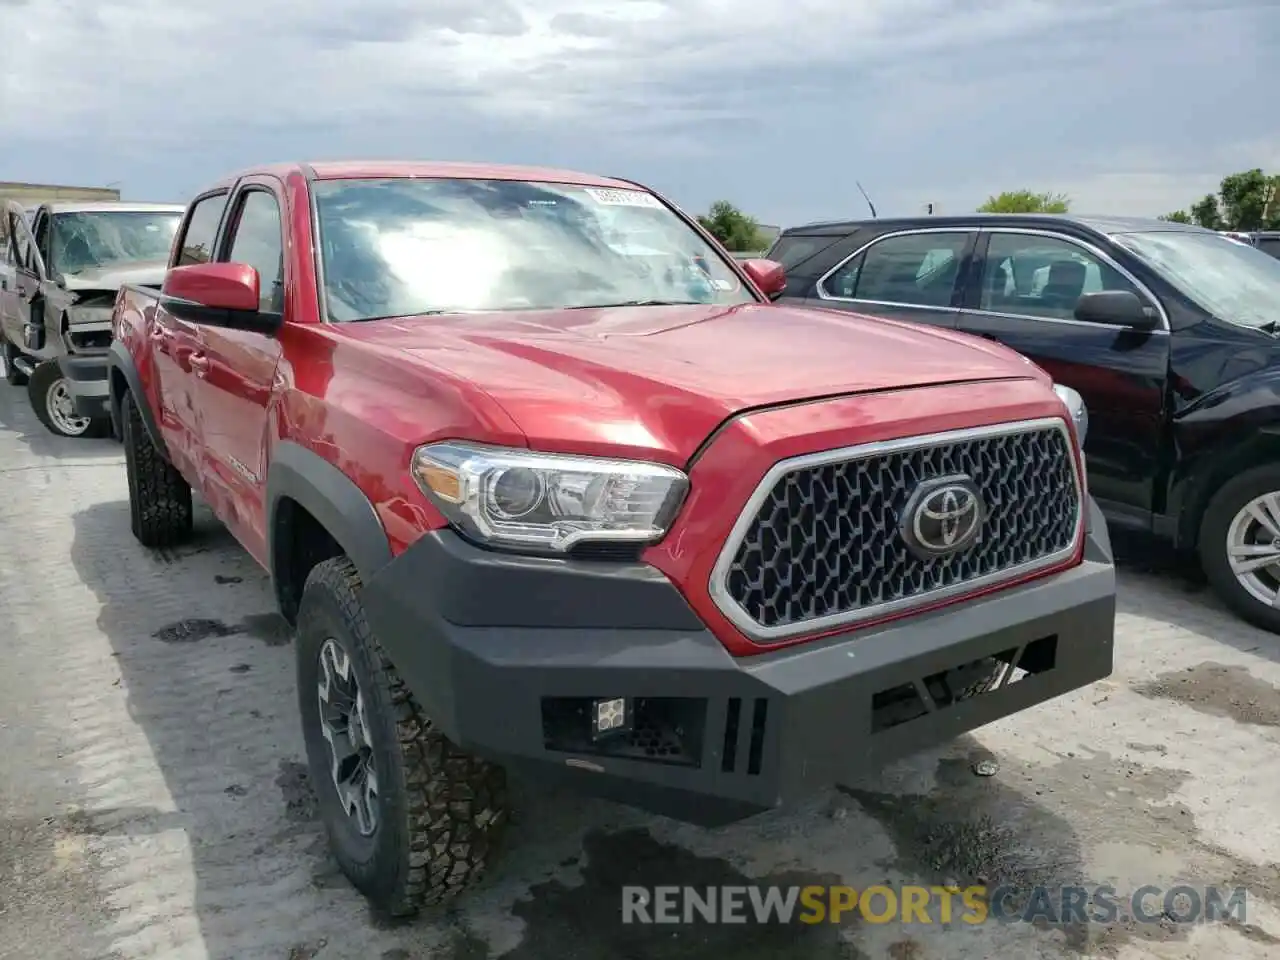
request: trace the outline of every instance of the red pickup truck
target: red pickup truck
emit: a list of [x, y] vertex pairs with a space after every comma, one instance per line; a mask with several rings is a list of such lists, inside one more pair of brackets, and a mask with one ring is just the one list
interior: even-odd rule
[[1106, 527], [1086, 488], [1079, 446], [1088, 419], [1078, 397], [1006, 347], [933, 328], [770, 303], [785, 281], [779, 264], [734, 261], [691, 219], [661, 197], [629, 181], [551, 170], [469, 165], [332, 163], [261, 168], [223, 180], [195, 198], [181, 224], [163, 289], [125, 288], [116, 302], [106, 396], [124, 442], [134, 535], [146, 546], [171, 545], [190, 532], [194, 490], [271, 575], [280, 610], [296, 627], [297, 685], [307, 755], [336, 858], [347, 875], [379, 908], [402, 915], [454, 893], [483, 868], [506, 823], [505, 770], [517, 768], [698, 824], [729, 823], [1090, 683], [1112, 671], [1115, 579]]

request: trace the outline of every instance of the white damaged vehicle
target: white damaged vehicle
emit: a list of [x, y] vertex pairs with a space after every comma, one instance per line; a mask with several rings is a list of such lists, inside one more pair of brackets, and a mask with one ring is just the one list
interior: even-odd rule
[[113, 202], [50, 202], [37, 207], [33, 214], [17, 202], [9, 202], [3, 211], [6, 242], [0, 258], [0, 370], [10, 384], [26, 384], [35, 414], [52, 433], [65, 436], [104, 435], [111, 427], [105, 413], [86, 416], [77, 412], [58, 360], [63, 357], [104, 358], [111, 341], [111, 313], [119, 287], [126, 283], [157, 287], [162, 283], [173, 239], [185, 208], [176, 204]]

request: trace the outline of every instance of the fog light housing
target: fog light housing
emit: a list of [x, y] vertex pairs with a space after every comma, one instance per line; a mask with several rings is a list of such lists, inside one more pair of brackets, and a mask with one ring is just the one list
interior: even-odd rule
[[633, 710], [626, 698], [594, 699], [591, 709], [591, 727], [593, 739], [609, 736], [629, 732], [632, 728]]

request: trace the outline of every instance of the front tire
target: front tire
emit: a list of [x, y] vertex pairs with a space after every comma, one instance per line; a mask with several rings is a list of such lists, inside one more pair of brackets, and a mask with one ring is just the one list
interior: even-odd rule
[[1206, 576], [1221, 599], [1244, 620], [1269, 632], [1280, 633], [1280, 466], [1267, 465], [1248, 470], [1225, 483], [1211, 498], [1202, 518], [1198, 540], [1200, 558]]
[[148, 434], [132, 392], [125, 391], [121, 401], [122, 441], [124, 448], [128, 483], [132, 532], [141, 545], [151, 548], [172, 546], [187, 538], [193, 527], [192, 491], [189, 485], [177, 470], [161, 455]]
[[317, 564], [307, 579], [299, 608], [296, 653], [299, 704], [310, 773], [333, 854], [346, 878], [384, 915], [411, 916], [423, 906], [446, 902], [480, 878], [499, 845], [507, 822], [506, 777], [502, 768], [467, 754], [450, 743], [423, 712], [370, 631], [360, 601], [360, 577], [349, 560], [338, 558]]
[[69, 385], [55, 360], [47, 360], [38, 365], [33, 372], [27, 385], [29, 399], [34, 412], [42, 424], [52, 433], [59, 436], [73, 438], [102, 436], [109, 431], [109, 422], [101, 418], [82, 417], [75, 414]]

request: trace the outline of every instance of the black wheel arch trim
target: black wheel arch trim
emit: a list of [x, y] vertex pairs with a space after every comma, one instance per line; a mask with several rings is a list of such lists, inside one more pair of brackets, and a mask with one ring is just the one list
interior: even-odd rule
[[163, 458], [168, 462], [169, 456], [140, 379], [133, 357], [119, 340], [113, 340], [108, 350], [107, 359], [109, 369], [109, 399], [110, 413], [115, 433], [120, 434], [122, 394], [116, 376], [110, 375], [111, 371], [119, 371], [135, 401], [144, 427], [153, 445]]
[[1173, 537], [1175, 548], [1195, 549], [1198, 545], [1199, 529], [1204, 513], [1215, 494], [1226, 482], [1245, 471], [1280, 461], [1280, 421], [1249, 425], [1252, 429], [1239, 429], [1210, 446], [1198, 451], [1196, 456], [1180, 463], [1169, 480], [1165, 517], [1160, 526]]
[[267, 546], [273, 581], [279, 594], [279, 570], [278, 515], [282, 500], [291, 500], [307, 511], [333, 538], [355, 566], [362, 579], [366, 582], [394, 557], [384, 528], [373, 505], [360, 488], [337, 467], [317, 454], [293, 441], [281, 441], [275, 447], [268, 472], [266, 491]]

